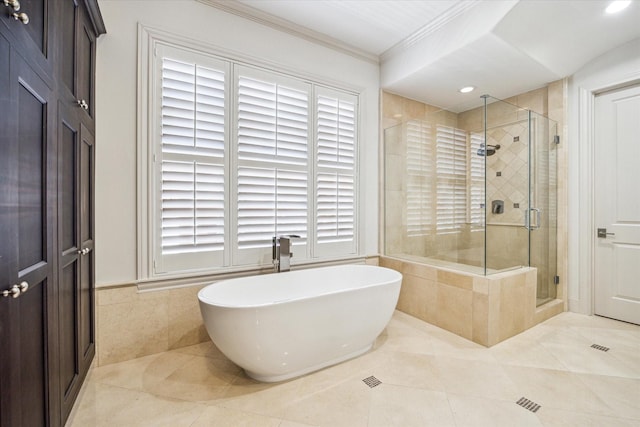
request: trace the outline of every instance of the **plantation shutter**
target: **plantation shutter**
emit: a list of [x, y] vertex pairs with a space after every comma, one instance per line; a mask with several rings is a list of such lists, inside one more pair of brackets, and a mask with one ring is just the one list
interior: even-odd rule
[[161, 133], [160, 156], [156, 160], [160, 175], [160, 219], [159, 224], [160, 256], [156, 268], [157, 272], [221, 266], [225, 244], [225, 170], [224, 163], [226, 134], [225, 99], [225, 64], [217, 61], [202, 66], [188, 60], [163, 57], [161, 63]]
[[433, 216], [434, 172], [434, 159], [432, 153], [432, 145], [431, 128], [428, 123], [417, 120], [409, 120], [406, 125], [407, 193], [406, 201], [407, 231], [408, 236], [417, 236], [430, 234], [433, 226]]
[[447, 126], [438, 125], [436, 133], [436, 161], [437, 183], [436, 219], [437, 234], [458, 233], [466, 222], [467, 186], [466, 181], [467, 145], [465, 132], [455, 128]]
[[485, 162], [486, 157], [477, 155], [478, 151], [484, 143], [484, 133], [471, 133], [470, 138], [470, 188], [469, 211], [469, 217], [472, 231], [480, 230], [484, 230], [485, 218]]
[[237, 190], [237, 254], [241, 262], [250, 263], [256, 262], [257, 251], [250, 250], [271, 246], [273, 236], [292, 234], [301, 236], [293, 242], [299, 247], [296, 254], [297, 258], [305, 259], [306, 243], [308, 237], [309, 161], [308, 145], [309, 137], [309, 101], [310, 85], [289, 79], [279, 75], [238, 67], [237, 126], [238, 159]]
[[317, 120], [316, 139], [317, 170], [316, 175], [316, 205], [317, 245], [318, 253], [331, 253], [338, 255], [355, 252], [355, 192], [356, 124], [356, 97], [322, 88], [318, 88], [316, 99]]

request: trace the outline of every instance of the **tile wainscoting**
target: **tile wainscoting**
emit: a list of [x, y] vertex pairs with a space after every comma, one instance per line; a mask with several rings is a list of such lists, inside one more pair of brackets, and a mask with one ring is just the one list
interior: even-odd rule
[[139, 292], [136, 285], [113, 288], [96, 289], [96, 315], [97, 367], [200, 343], [209, 340], [201, 316], [198, 304], [197, 293], [204, 285], [145, 292]]
[[382, 256], [379, 265], [397, 270], [404, 275], [397, 309], [410, 315], [485, 346], [492, 346], [564, 311], [564, 302], [558, 298], [536, 308], [536, 276], [537, 272], [535, 268], [525, 268], [484, 276], [446, 270], [441, 268]]

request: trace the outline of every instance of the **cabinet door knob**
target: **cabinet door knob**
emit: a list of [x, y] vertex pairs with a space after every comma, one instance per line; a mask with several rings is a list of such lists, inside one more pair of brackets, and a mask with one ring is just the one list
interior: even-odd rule
[[79, 106], [85, 110], [88, 110], [89, 107], [87, 103], [84, 99], [80, 100], [77, 100], [77, 102], [78, 106]]
[[1, 292], [1, 293], [3, 297], [7, 297], [11, 296], [13, 298], [18, 298], [20, 295], [28, 290], [29, 286], [28, 282], [24, 281], [19, 284], [14, 285], [10, 288]]
[[29, 18], [27, 14], [22, 12], [20, 13], [14, 13], [10, 15], [15, 19], [20, 21], [21, 22], [26, 25], [29, 23]]
[[19, 11], [21, 6], [18, 0], [4, 0], [3, 2], [5, 6], [10, 7], [16, 12]]

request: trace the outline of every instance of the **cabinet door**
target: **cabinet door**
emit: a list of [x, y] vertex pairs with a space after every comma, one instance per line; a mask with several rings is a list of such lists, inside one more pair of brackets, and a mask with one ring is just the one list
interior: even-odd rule
[[58, 287], [59, 321], [59, 379], [63, 418], [69, 414], [80, 384], [80, 369], [78, 355], [78, 284], [80, 269], [81, 246], [78, 221], [80, 208], [79, 199], [79, 173], [80, 131], [75, 112], [65, 108], [61, 101], [59, 107], [58, 134], [58, 253], [59, 260]]
[[95, 155], [94, 136], [85, 125], [81, 125], [79, 163], [79, 203], [80, 207], [79, 218], [79, 227], [82, 252], [80, 264], [79, 289], [78, 301], [79, 305], [79, 356], [81, 372], [87, 373], [95, 352], [94, 307], [94, 175]]
[[[15, 135], [2, 131], [0, 135], [0, 184], [0, 236], [5, 236], [0, 239], [0, 291], [4, 291], [12, 283], [13, 275], [10, 270], [15, 268], [10, 260], [14, 255], [11, 243], [8, 239], [12, 224], [10, 218], [15, 215], [13, 207], [16, 195], [10, 184], [15, 183], [14, 171], [10, 169], [15, 156], [11, 151], [15, 150], [13, 142]], [[0, 366], [8, 367], [0, 370], [0, 426], [11, 426], [10, 408], [10, 391], [8, 374], [11, 361], [9, 349], [9, 314], [7, 298], [0, 297]], [[0, 105], [4, 114], [0, 114], [0, 129], [9, 129], [9, 125], [14, 118], [15, 114], [9, 114], [10, 110], [15, 108], [15, 102], [11, 97], [9, 79], [0, 78]], [[0, 31], [0, 76], [10, 76], [10, 44]]]
[[60, 394], [62, 398], [62, 413], [63, 421], [68, 416], [95, 353], [94, 326], [93, 224], [94, 138], [87, 128], [78, 121], [76, 111], [65, 107], [61, 101], [60, 110], [58, 145], [59, 195], [58, 199], [59, 291], [59, 312]]
[[[82, 108], [87, 115], [82, 118], [86, 123], [90, 123], [93, 129], [92, 123], [94, 118], [94, 98], [93, 100], [94, 87], [93, 80], [95, 64], [95, 42], [96, 38], [91, 21], [85, 9], [81, 8], [78, 12], [78, 24], [76, 30], [76, 97], [82, 104]], [[83, 119], [87, 118], [91, 120], [88, 122]]]
[[[6, 5], [0, 0], [0, 10], [2, 25], [4, 25], [15, 35], [16, 47], [24, 58], [25, 58], [38, 69], [44, 71], [43, 77], [52, 76], [53, 62], [52, 41], [50, 27], [53, 22], [53, 6], [56, 2], [44, 0], [19, 0], [19, 9], [15, 10], [14, 6]], [[15, 20], [14, 16], [20, 18]]]
[[76, 79], [76, 36], [78, 25], [79, 7], [77, 1], [73, 0], [58, 0], [59, 13], [58, 18], [60, 25], [58, 26], [60, 51], [60, 62], [59, 69], [61, 86], [60, 87], [62, 99], [68, 99], [72, 102], [76, 102], [77, 98]]
[[[49, 375], [55, 368], [48, 356], [55, 354], [57, 313], [52, 303], [55, 292], [54, 285], [53, 229], [55, 214], [55, 172], [52, 128], [54, 109], [51, 103], [51, 90], [15, 49], [6, 47], [6, 41], [0, 37], [0, 67], [8, 81], [7, 91], [2, 96], [3, 135], [1, 139], [2, 165], [0, 179], [1, 192], [0, 239], [0, 253], [3, 259], [0, 290], [10, 292], [0, 297], [0, 312], [3, 316], [0, 331], [2, 396], [0, 418], [2, 426], [50, 426], [50, 411], [54, 410], [56, 403], [48, 388], [56, 379]], [[8, 68], [6, 61], [8, 49]]]
[[93, 131], [93, 110], [94, 106], [93, 93], [93, 79], [95, 64], [95, 42], [96, 38], [92, 23], [87, 12], [85, 5], [74, 0], [59, 0], [59, 13], [58, 18], [61, 24], [58, 28], [59, 35], [60, 57], [59, 71], [61, 84], [60, 88], [61, 96], [67, 106], [73, 106], [84, 114], [79, 114], [80, 119]]

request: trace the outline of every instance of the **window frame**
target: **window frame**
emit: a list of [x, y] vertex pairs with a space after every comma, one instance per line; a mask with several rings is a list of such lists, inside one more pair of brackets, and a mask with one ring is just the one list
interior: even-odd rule
[[[225, 243], [224, 260], [221, 266], [175, 270], [159, 267], [158, 258], [158, 211], [155, 207], [161, 182], [156, 179], [158, 138], [161, 127], [161, 117], [157, 115], [158, 103], [153, 103], [162, 93], [157, 73], [161, 70], [156, 64], [162, 61], [161, 49], [170, 48], [197, 56], [202, 55], [221, 61], [229, 61], [231, 69], [225, 80], [225, 87], [237, 85], [236, 67], [245, 67], [312, 84], [311, 90], [309, 128], [312, 136], [309, 142], [309, 175], [308, 185], [310, 196], [308, 210], [309, 244], [306, 249], [295, 245], [294, 251], [298, 256], [292, 261], [299, 266], [305, 265], [363, 261], [366, 255], [361, 254], [364, 222], [361, 216], [361, 203], [360, 132], [361, 123], [360, 104], [361, 90], [306, 73], [281, 70], [272, 64], [253, 58], [244, 57], [236, 52], [227, 52], [222, 49], [139, 24], [138, 111], [138, 173], [138, 207], [137, 211], [138, 259], [138, 284], [150, 289], [172, 283], [179, 279], [227, 277], [250, 272], [269, 271], [271, 266], [271, 250], [266, 248], [258, 261], [242, 264], [238, 263], [227, 242], [237, 245], [236, 226], [237, 215], [225, 216]], [[315, 152], [316, 148], [315, 133], [317, 109], [315, 105], [317, 90], [327, 90], [350, 97], [353, 101], [355, 110], [354, 188], [353, 237], [349, 245], [349, 251], [336, 255], [335, 250], [321, 251], [315, 241], [316, 170]], [[226, 91], [230, 95], [225, 97], [225, 138], [225, 165], [226, 176], [234, 176], [225, 180], [225, 209], [228, 213], [237, 202], [233, 186], [237, 185], [237, 149], [232, 149], [236, 137], [237, 91]]]

